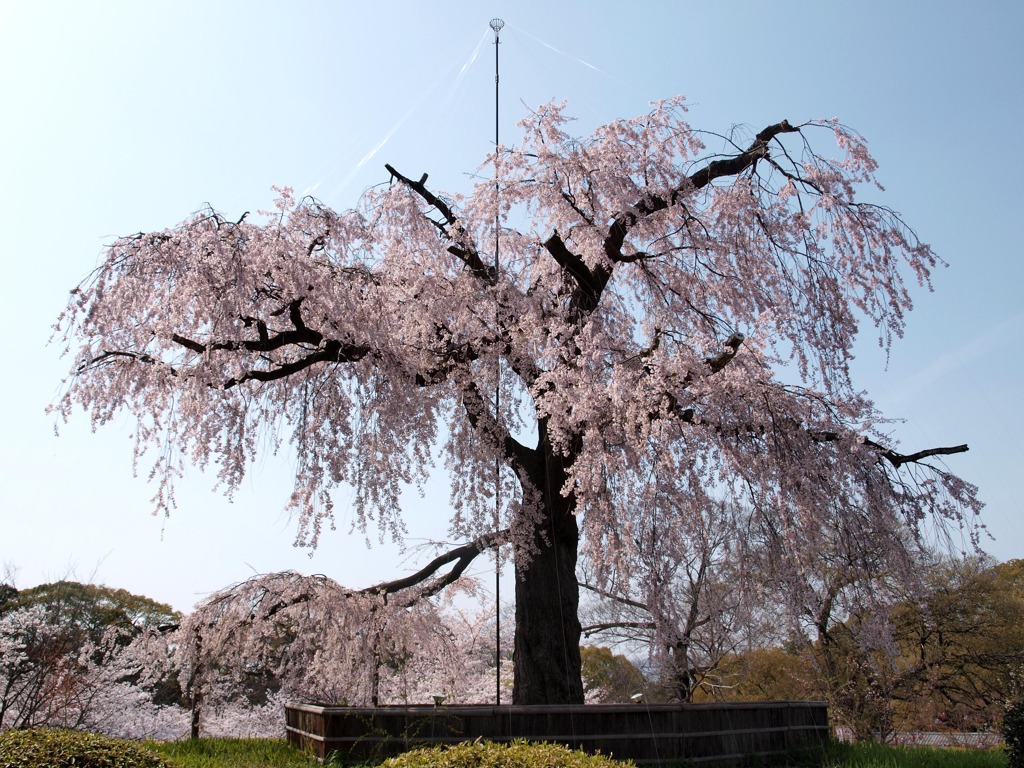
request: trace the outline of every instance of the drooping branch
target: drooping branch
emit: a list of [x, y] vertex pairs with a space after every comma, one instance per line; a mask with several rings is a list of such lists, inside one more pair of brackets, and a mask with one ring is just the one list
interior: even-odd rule
[[[117, 350], [104, 350], [104, 351], [78, 366], [74, 371], [76, 375], [81, 375], [92, 369], [97, 368], [102, 365], [122, 359], [126, 359], [141, 363], [153, 365], [159, 364], [163, 362], [146, 353], [139, 353]], [[172, 367], [168, 365], [171, 375], [177, 375], [177, 371]]]
[[769, 145], [772, 139], [782, 133], [799, 132], [800, 128], [790, 124], [788, 120], [782, 120], [781, 122], [768, 126], [756, 135], [750, 147], [740, 154], [731, 158], [713, 161], [704, 168], [688, 176], [688, 186], [681, 186], [672, 191], [670, 198], [670, 204], [675, 202], [678, 196], [685, 193], [688, 189], [701, 189], [719, 178], [738, 175], [761, 159], [769, 156]]
[[935, 456], [952, 455], [966, 452], [970, 449], [967, 444], [955, 446], [926, 449], [910, 454], [901, 454], [891, 449], [887, 449], [873, 441], [868, 440], [864, 442], [882, 451], [882, 456], [898, 469], [904, 464], [920, 462], [927, 458]]
[[[969, 452], [969, 446], [965, 444], [953, 446], [925, 449], [909, 454], [903, 454], [866, 437], [861, 440], [864, 445], [874, 449], [897, 470], [905, 464], [917, 463], [934, 456], [952, 455]], [[735, 333], [726, 340], [723, 351], [716, 355], [705, 360], [712, 373], [717, 373], [724, 369], [736, 356], [745, 339], [743, 334]], [[696, 414], [693, 408], [680, 409], [674, 396], [670, 394], [669, 397], [672, 408], [684, 423], [693, 423]], [[808, 432], [813, 442], [834, 442], [841, 439], [840, 433], [833, 431]], [[689, 375], [683, 383], [684, 388], [691, 382]], [[752, 426], [749, 431], [755, 431]]]
[[[323, 334], [306, 326], [301, 315], [301, 297], [282, 308], [277, 314], [287, 312], [294, 328], [269, 334], [266, 322], [255, 318], [240, 318], [246, 327], [257, 326], [258, 339], [250, 339], [203, 342], [175, 333], [169, 338], [173, 343], [199, 355], [221, 351], [242, 351], [264, 354], [291, 347], [303, 350], [306, 354], [288, 362], [264, 369], [251, 369], [238, 376], [226, 379], [221, 386], [225, 391], [250, 380], [266, 382], [285, 378], [321, 362], [347, 363], [362, 360], [371, 350], [370, 346], [331, 340], [324, 341]], [[79, 374], [109, 361], [124, 359], [151, 365], [165, 363], [173, 376], [179, 375], [181, 369], [149, 353], [120, 350], [105, 350], [77, 368]]]
[[[361, 596], [379, 596], [383, 597], [419, 587], [407, 597], [400, 607], [412, 605], [422, 599], [434, 596], [459, 579], [477, 556], [488, 549], [497, 547], [509, 540], [509, 530], [502, 530], [488, 533], [438, 556], [418, 571], [402, 578], [376, 584], [360, 590], [350, 591], [343, 588], [340, 597]], [[290, 608], [307, 603], [316, 598], [312, 583], [331, 583], [324, 576], [304, 577], [291, 571], [275, 575], [303, 587], [294, 592], [281, 588], [277, 590], [264, 589], [242, 623], [248, 625], [258, 620], [267, 620]], [[226, 590], [206, 604], [209, 609], [236, 599], [246, 586], [266, 578], [261, 575]], [[213, 626], [218, 620], [215, 612], [201, 622], [206, 626]], [[161, 632], [177, 630], [180, 622], [161, 627]], [[453, 564], [451, 570], [437, 575], [444, 567]]]
[[[485, 264], [475, 246], [468, 242], [468, 235], [449, 205], [432, 193], [426, 186], [427, 174], [423, 175], [419, 181], [415, 181], [401, 174], [390, 164], [384, 165], [393, 178], [410, 188], [430, 206], [436, 209], [445, 220], [441, 223], [431, 220], [443, 235], [453, 243], [446, 250], [466, 264], [474, 275], [482, 280], [485, 284], [492, 285], [496, 283], [497, 276], [494, 268]], [[454, 229], [458, 236], [453, 236], [449, 228]]]
[[301, 297], [287, 304], [286, 308], [294, 329], [276, 332], [271, 336], [264, 321], [251, 318], [242, 318], [243, 323], [248, 326], [253, 324], [257, 326], [259, 338], [255, 340], [236, 340], [208, 343], [204, 344], [177, 334], [172, 335], [171, 340], [175, 343], [199, 354], [203, 354], [210, 351], [232, 351], [269, 352], [278, 350], [286, 346], [296, 346], [302, 344], [317, 346], [323, 341], [323, 334], [306, 326], [301, 315]]
[[[343, 363], [358, 361], [371, 351], [369, 347], [358, 345], [345, 345], [337, 341], [328, 341], [324, 347], [304, 357], [276, 367], [263, 370], [255, 369], [247, 371], [239, 376], [226, 379], [221, 386], [224, 390], [229, 390], [249, 380], [265, 382], [283, 379], [321, 362]], [[164, 362], [148, 354], [106, 350], [78, 368], [79, 375], [90, 368], [111, 360], [124, 359], [151, 365], [160, 364]], [[168, 369], [173, 376], [179, 375], [179, 369], [169, 364]]]
[[250, 380], [267, 382], [286, 378], [319, 362], [342, 363], [356, 362], [366, 356], [370, 351], [369, 347], [358, 345], [346, 345], [336, 341], [332, 340], [327, 342], [323, 348], [312, 354], [298, 360], [287, 363], [268, 370], [251, 370], [238, 377], [227, 379], [222, 387], [226, 390]]
[[694, 191], [708, 186], [717, 179], [738, 175], [770, 155], [769, 144], [779, 134], [801, 130], [784, 120], [761, 130], [746, 150], [733, 157], [712, 161], [699, 170], [692, 173], [677, 186], [660, 194], [651, 194], [633, 204], [630, 208], [614, 217], [603, 243], [603, 248], [608, 262], [589, 268], [578, 255], [572, 253], [558, 234], [553, 234], [544, 244], [547, 251], [576, 281], [572, 304], [586, 315], [595, 310], [610, 279], [615, 264], [633, 261], [637, 258], [624, 254], [623, 249], [627, 235], [639, 222], [655, 213], [679, 204]]
[[[414, 574], [399, 579], [380, 583], [362, 590], [357, 594], [374, 595], [388, 595], [422, 585], [407, 602], [411, 604], [421, 599], [435, 595], [461, 577], [465, 570], [477, 556], [486, 550], [498, 546], [509, 540], [508, 529], [485, 534], [472, 541], [440, 555]], [[453, 568], [445, 574], [432, 579], [439, 570], [454, 562]]]
[[[952, 455], [968, 452], [970, 447], [966, 444], [925, 449], [908, 454], [903, 454], [868, 438], [862, 438], [862, 444], [876, 450], [880, 457], [886, 459], [896, 470], [907, 463], [918, 463], [930, 457]], [[820, 431], [811, 434], [811, 438], [816, 442], [834, 442], [841, 439], [841, 435], [833, 431]]]
[[738, 175], [761, 159], [769, 156], [769, 142], [781, 133], [798, 132], [799, 128], [791, 125], [786, 119], [759, 132], [748, 149], [734, 157], [712, 161], [705, 167], [691, 174], [678, 186], [659, 195], [651, 195], [633, 205], [630, 210], [622, 213], [614, 219], [604, 243], [605, 252], [612, 263], [624, 260], [622, 248], [629, 231], [644, 218], [677, 204], [694, 191], [706, 187], [719, 178]]

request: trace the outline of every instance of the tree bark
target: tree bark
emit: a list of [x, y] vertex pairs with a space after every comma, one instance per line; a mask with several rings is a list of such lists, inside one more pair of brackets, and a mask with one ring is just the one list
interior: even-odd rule
[[538, 461], [530, 475], [543, 499], [543, 514], [534, 531], [534, 539], [537, 549], [517, 570], [515, 587], [516, 615], [513, 658], [514, 672], [513, 704], [583, 704], [582, 665], [580, 650], [581, 626], [578, 617], [579, 591], [576, 572], [579, 531], [574, 512], [576, 503], [574, 494], [563, 496], [561, 490], [566, 479], [564, 467], [572, 463], [568, 457], [552, 454], [547, 438], [546, 424], [541, 423], [538, 450]]
[[194, 632], [196, 646], [195, 655], [195, 666], [189, 686], [189, 691], [191, 703], [190, 724], [190, 739], [196, 740], [200, 737], [202, 711], [203, 703], [203, 677], [205, 670], [202, 654], [202, 637], [200, 625], [196, 624]]

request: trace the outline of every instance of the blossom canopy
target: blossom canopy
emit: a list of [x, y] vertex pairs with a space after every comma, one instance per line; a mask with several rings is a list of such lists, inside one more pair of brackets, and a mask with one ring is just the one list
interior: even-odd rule
[[[902, 333], [911, 302], [907, 280], [926, 286], [939, 260], [893, 210], [859, 199], [877, 187], [874, 162], [862, 138], [835, 120], [796, 125], [784, 120], [714, 154], [685, 120], [685, 102], [677, 97], [655, 105], [649, 114], [600, 127], [586, 140], [570, 136], [563, 104], [546, 104], [521, 121], [522, 141], [487, 158], [488, 175], [467, 194], [444, 194], [388, 165], [389, 183], [365, 192], [355, 209], [339, 212], [283, 189], [273, 211], [233, 218], [206, 208], [171, 229], [121, 238], [108, 248], [104, 262], [76, 291], [58, 326], [76, 356], [69, 385], [55, 409], [65, 418], [80, 404], [99, 426], [124, 409], [138, 417], [136, 454], [152, 451], [158, 508], [169, 510], [183, 461], [215, 466], [224, 488], [236, 488], [259, 450], [290, 440], [298, 460], [291, 504], [298, 512], [300, 536], [312, 544], [333, 517], [332, 490], [350, 485], [357, 524], [402, 538], [401, 491], [425, 480], [439, 451], [452, 477], [452, 535], [514, 546], [520, 575], [517, 585], [516, 698], [528, 703], [581, 700], [577, 658], [567, 660], [571, 678], [528, 628], [558, 620], [571, 648], [579, 645], [576, 616], [576, 552], [585, 552], [606, 580], [627, 569], [645, 520], [656, 514], [683, 525], [724, 495], [739, 499], [793, 569], [838, 529], [855, 538], [921, 530], [931, 521], [974, 529], [976, 490], [935, 460], [967, 446], [901, 452], [868, 399], [851, 383], [849, 365], [859, 328], [868, 322], [886, 347]], [[821, 136], [835, 140], [837, 157], [818, 154], [811, 146]], [[495, 520], [495, 489], [503, 503]]]

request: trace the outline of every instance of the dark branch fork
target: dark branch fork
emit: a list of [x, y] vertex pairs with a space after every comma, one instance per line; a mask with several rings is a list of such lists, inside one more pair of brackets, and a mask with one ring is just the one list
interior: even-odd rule
[[[738, 175], [761, 159], [769, 156], [769, 142], [781, 133], [798, 132], [799, 128], [784, 120], [762, 130], [747, 150], [733, 157], [714, 161], [687, 177], [680, 185], [661, 194], [654, 194], [634, 204], [631, 209], [616, 216], [604, 241], [604, 250], [611, 264], [631, 261], [621, 252], [629, 231], [644, 218], [678, 204], [688, 195], [722, 177]], [[585, 317], [595, 310], [613, 269], [606, 264], [590, 268], [579, 255], [570, 250], [557, 231], [544, 242], [544, 247], [552, 257], [576, 282], [572, 303]], [[476, 248], [465, 241], [466, 233], [451, 208], [426, 187], [426, 173], [417, 182], [405, 176], [388, 164], [386, 168], [393, 178], [406, 185], [443, 216], [444, 223], [433, 222], [445, 236], [456, 242], [447, 249], [463, 261], [476, 276], [492, 285], [496, 279], [493, 269], [484, 265]], [[452, 236], [449, 227], [454, 227], [461, 240]], [[576, 209], [570, 196], [568, 203]]]
[[645, 217], [679, 204], [694, 191], [704, 188], [719, 178], [738, 175], [761, 159], [769, 156], [769, 143], [779, 134], [800, 131], [784, 120], [762, 130], [748, 149], [734, 157], [714, 161], [689, 176], [678, 186], [661, 194], [652, 195], [636, 203], [628, 210], [615, 217], [604, 240], [604, 250], [609, 262], [589, 268], [580, 256], [571, 252], [557, 233], [551, 236], [544, 244], [550, 255], [576, 279], [577, 286], [572, 303], [587, 314], [596, 309], [604, 289], [611, 277], [613, 264], [631, 261], [622, 252], [628, 232]]
[[[466, 264], [474, 275], [490, 286], [496, 285], [497, 277], [494, 267], [485, 265], [479, 253], [473, 244], [468, 241], [468, 234], [458, 221], [450, 206], [431, 192], [426, 186], [427, 174], [423, 174], [419, 181], [414, 181], [400, 173], [390, 164], [384, 165], [393, 178], [404, 184], [414, 191], [430, 206], [436, 209], [445, 220], [441, 223], [431, 220], [439, 230], [452, 244], [448, 246], [447, 250]], [[449, 228], [453, 228], [457, 236], [453, 236]]]
[[[358, 594], [383, 596], [403, 591], [427, 583], [416, 591], [408, 600], [409, 605], [418, 600], [435, 595], [459, 578], [475, 558], [483, 552], [507, 542], [509, 538], [509, 530], [501, 530], [487, 533], [474, 540], [440, 555], [414, 574], [395, 580], [378, 584], [359, 591]], [[442, 567], [454, 563], [453, 567], [450, 571], [428, 582]]]
[[[459, 579], [477, 556], [486, 551], [508, 541], [509, 530], [491, 531], [440, 555], [418, 571], [403, 578], [381, 583], [359, 590], [344, 590], [344, 596], [379, 596], [386, 600], [387, 596], [419, 588], [409, 593], [397, 607], [410, 606], [422, 599], [434, 596]], [[278, 599], [266, 606], [261, 606], [259, 618], [268, 619], [287, 609], [310, 601], [314, 596], [311, 590], [303, 590], [286, 598]], [[160, 632], [178, 629], [179, 623], [161, 626]], [[252, 623], [258, 618], [255, 610], [248, 616], [248, 622]], [[451, 570], [435, 577], [444, 567], [453, 564]], [[227, 594], [221, 599], [230, 600], [232, 595]], [[322, 577], [308, 577], [322, 581]], [[261, 600], [265, 598], [272, 593], [266, 593]], [[210, 621], [206, 625], [211, 626], [214, 622]]]

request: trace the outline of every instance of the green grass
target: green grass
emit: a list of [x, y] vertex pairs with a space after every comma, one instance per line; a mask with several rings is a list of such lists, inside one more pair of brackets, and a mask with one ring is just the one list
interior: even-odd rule
[[[201, 739], [201, 740], [164, 743], [146, 743], [148, 747], [173, 763], [178, 768], [311, 768], [321, 766], [313, 757], [305, 755], [291, 747], [284, 740], [262, 739]], [[854, 745], [837, 744], [830, 748], [827, 756], [821, 764], [822, 768], [1006, 768], [1006, 758], [1003, 750], [977, 750], [941, 749], [922, 747], [900, 747], [881, 744], [862, 743]], [[800, 766], [809, 765], [801, 761]]]
[[322, 768], [316, 759], [293, 748], [283, 739], [198, 739], [173, 742], [146, 742], [145, 745], [170, 761], [178, 768], [313, 768]]
[[895, 746], [865, 742], [854, 745], [837, 744], [831, 747], [823, 768], [1006, 768], [1006, 756], [1002, 750], [977, 750]]

